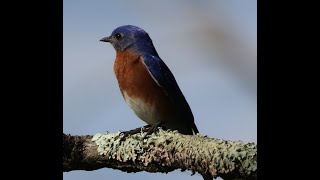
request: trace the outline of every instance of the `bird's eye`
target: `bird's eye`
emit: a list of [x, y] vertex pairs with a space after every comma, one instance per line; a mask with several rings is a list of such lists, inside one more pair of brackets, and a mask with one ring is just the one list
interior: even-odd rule
[[116, 39], [119, 40], [123, 37], [122, 36], [120, 33], [116, 33], [118, 34], [115, 34]]

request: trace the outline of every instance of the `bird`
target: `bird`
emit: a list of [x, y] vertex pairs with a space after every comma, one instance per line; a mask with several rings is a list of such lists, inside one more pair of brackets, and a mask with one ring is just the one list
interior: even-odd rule
[[138, 117], [150, 126], [160, 125], [166, 129], [175, 130], [182, 134], [189, 135], [193, 135], [199, 133], [198, 129], [194, 121], [194, 117], [190, 107], [177, 83], [177, 82], [173, 74], [165, 63], [158, 54], [148, 33], [141, 28], [133, 25], [123, 25], [114, 29], [110, 36], [104, 37], [99, 41], [111, 43], [116, 51], [116, 56], [114, 64], [114, 71], [122, 95], [125, 101]]
[[[104, 37], [99, 41], [111, 43], [116, 51], [116, 56], [114, 64], [114, 70], [122, 96], [129, 106], [139, 118], [155, 129], [159, 125], [167, 129], [176, 130], [181, 134], [192, 135], [199, 133], [198, 129], [194, 121], [194, 117], [190, 107], [177, 83], [174, 76], [168, 67], [160, 57], [156, 50], [150, 37], [142, 28], [132, 25], [125, 25], [115, 28], [110, 36]], [[209, 174], [201, 174], [204, 180], [211, 180], [214, 178]]]

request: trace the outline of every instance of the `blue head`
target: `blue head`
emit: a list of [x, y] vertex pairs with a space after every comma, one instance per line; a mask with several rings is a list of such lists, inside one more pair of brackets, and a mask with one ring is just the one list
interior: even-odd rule
[[156, 51], [154, 47], [151, 39], [147, 33], [142, 29], [136, 26], [130, 25], [125, 25], [119, 27], [115, 29], [109, 37], [102, 38], [100, 41], [106, 42], [110, 42], [112, 44], [116, 51], [125, 51], [126, 49], [133, 48], [138, 51], [141, 52], [145, 52], [157, 55]]

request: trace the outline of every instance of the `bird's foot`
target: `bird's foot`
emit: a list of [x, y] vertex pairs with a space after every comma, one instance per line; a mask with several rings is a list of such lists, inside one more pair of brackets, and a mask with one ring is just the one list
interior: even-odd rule
[[122, 138], [121, 136], [121, 141], [125, 140], [129, 135], [137, 134], [138, 133], [142, 132], [146, 132], [146, 134], [143, 139], [144, 139], [149, 135], [150, 135], [155, 132], [159, 130], [158, 127], [163, 127], [161, 128], [165, 130], [166, 128], [162, 126], [165, 123], [161, 122], [157, 122], [157, 123], [151, 126], [152, 125], [148, 125], [141, 127], [131, 130], [122, 132], [123, 134]]
[[140, 131], [145, 132], [147, 132], [150, 127], [152, 126], [149, 125], [145, 125], [147, 126], [140, 127], [132, 130], [126, 131], [121, 132], [123, 133], [123, 136], [121, 137], [121, 141], [125, 140], [127, 136], [128, 137], [130, 135], [136, 134], [142, 132]]
[[153, 125], [146, 131], [147, 133], [144, 138], [146, 138], [146, 136], [150, 135], [155, 132], [159, 130], [158, 127], [161, 127], [163, 129], [167, 129], [163, 126], [161, 126], [165, 123], [161, 122], [157, 122], [157, 123]]

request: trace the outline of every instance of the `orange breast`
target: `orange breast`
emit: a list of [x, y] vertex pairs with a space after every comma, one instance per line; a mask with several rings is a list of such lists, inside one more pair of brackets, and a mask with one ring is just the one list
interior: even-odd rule
[[176, 118], [176, 112], [175, 108], [169, 98], [165, 92], [153, 79], [145, 66], [142, 62], [140, 56], [129, 51], [122, 52], [124, 53], [118, 52], [115, 60], [114, 69], [119, 85], [122, 94], [124, 98], [128, 104], [133, 110], [139, 118], [143, 120], [147, 123], [151, 125], [157, 122], [161, 121], [166, 122]]

